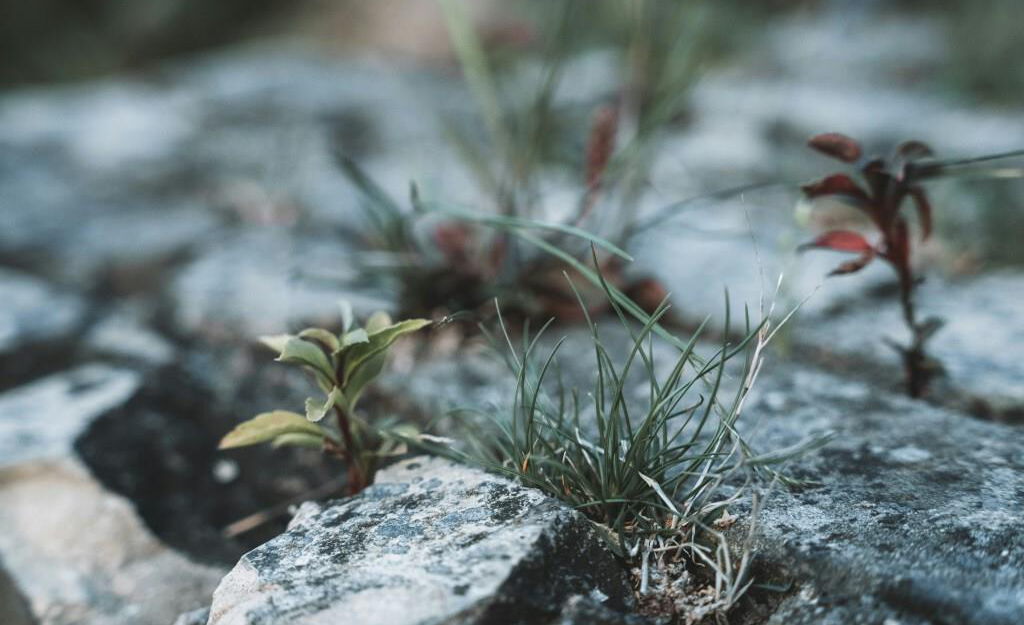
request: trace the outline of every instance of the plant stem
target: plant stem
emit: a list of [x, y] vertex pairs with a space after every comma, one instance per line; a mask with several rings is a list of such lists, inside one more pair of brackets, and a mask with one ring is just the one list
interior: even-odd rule
[[337, 422], [345, 447], [344, 458], [348, 475], [348, 483], [347, 490], [350, 495], [358, 493], [366, 486], [364, 473], [358, 461], [351, 430], [351, 423], [346, 412], [339, 406], [335, 405], [334, 409], [337, 417]]
[[910, 345], [902, 350], [909, 395], [916, 398], [921, 397], [925, 392], [930, 376], [927, 364], [927, 357], [924, 350], [925, 333], [923, 328], [917, 321], [913, 298], [914, 279], [910, 268], [906, 266], [899, 266], [897, 270], [899, 280], [901, 305], [905, 323], [912, 333], [912, 337]]

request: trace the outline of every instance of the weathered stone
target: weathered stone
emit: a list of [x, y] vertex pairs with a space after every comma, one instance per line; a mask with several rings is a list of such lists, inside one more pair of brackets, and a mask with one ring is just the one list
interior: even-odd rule
[[828, 446], [795, 462], [787, 471], [811, 484], [791, 491], [779, 489], [769, 494], [758, 522], [756, 573], [759, 582], [783, 588], [795, 584], [787, 594], [765, 593], [766, 601], [782, 601], [767, 623], [782, 625], [890, 623], [917, 624], [1009, 625], [1024, 622], [1024, 441], [1015, 427], [983, 422], [825, 374], [799, 369], [766, 375], [747, 413], [758, 420], [764, 449], [792, 444], [812, 433], [832, 430], [838, 433]]
[[149, 366], [159, 366], [169, 364], [175, 354], [174, 346], [158, 333], [145, 326], [144, 322], [130, 309], [120, 309], [112, 312], [91, 326], [83, 338], [83, 347], [88, 354], [118, 360], [124, 360]]
[[86, 311], [85, 302], [76, 295], [62, 292], [27, 274], [0, 268], [0, 290], [3, 294], [3, 305], [0, 310], [0, 386], [30, 374], [33, 370], [46, 366], [47, 362], [84, 322]]
[[0, 469], [14, 467], [29, 461], [70, 457], [75, 440], [97, 416], [127, 401], [139, 387], [141, 377], [132, 371], [99, 365], [87, 365], [68, 372], [53, 375], [0, 395]]
[[174, 319], [177, 330], [184, 335], [212, 338], [251, 338], [255, 336], [288, 331], [303, 323], [338, 324], [339, 314], [338, 302], [343, 297], [348, 299], [359, 314], [369, 314], [373, 309], [390, 307], [389, 303], [377, 297], [344, 290], [345, 285], [356, 279], [351, 258], [340, 239], [328, 237], [290, 237], [281, 231], [256, 230], [241, 233], [219, 242], [182, 270], [173, 283], [170, 292], [174, 307]]
[[622, 608], [632, 600], [627, 577], [586, 519], [539, 493], [486, 473], [433, 458], [413, 458], [379, 473], [375, 484], [356, 497], [326, 504], [304, 503], [286, 533], [247, 554], [217, 588], [211, 610], [210, 625], [304, 624], [333, 623], [342, 618], [363, 624], [440, 623], [544, 623], [558, 615], [564, 600], [576, 593], [607, 597], [607, 605]]
[[[1019, 356], [1024, 347], [1024, 321], [1020, 314], [1020, 305], [1024, 298], [1024, 275], [1005, 272], [989, 274], [961, 283], [946, 283], [940, 280], [929, 280], [922, 284], [916, 295], [916, 308], [921, 319], [933, 316], [943, 319], [945, 324], [928, 343], [929, 353], [939, 361], [947, 372], [946, 378], [937, 381], [934, 395], [937, 401], [986, 416], [1014, 421], [1024, 420], [1024, 363]], [[896, 389], [902, 377], [900, 356], [884, 340], [889, 338], [906, 345], [910, 336], [903, 322], [897, 294], [892, 292], [888, 297], [875, 298], [801, 321], [793, 335], [800, 344], [825, 356], [823, 360], [855, 360], [858, 371], [879, 372]]]
[[[192, 563], [161, 545], [152, 537], [127, 500], [107, 492], [73, 454], [73, 443], [94, 418], [126, 402], [140, 386], [137, 372], [98, 365], [87, 365], [66, 373], [54, 375], [0, 395], [0, 567], [0, 591], [6, 596], [21, 597], [21, 606], [30, 613], [30, 622], [46, 625], [148, 623], [165, 625], [185, 609], [203, 604], [221, 572]], [[18, 610], [18, 604], [9, 604], [0, 610]]]

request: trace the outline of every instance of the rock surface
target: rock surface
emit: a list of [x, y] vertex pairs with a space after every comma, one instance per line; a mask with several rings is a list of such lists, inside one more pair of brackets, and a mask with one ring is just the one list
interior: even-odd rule
[[835, 439], [820, 451], [801, 459], [788, 469], [794, 476], [814, 483], [792, 491], [777, 490], [769, 494], [760, 518], [756, 574], [761, 582], [793, 587], [786, 595], [769, 594], [772, 601], [782, 601], [766, 622], [776, 625], [900, 623], [906, 625], [1009, 625], [1024, 622], [1024, 441], [1015, 427], [977, 421], [895, 395], [887, 396], [869, 387], [818, 372], [799, 370], [766, 378], [748, 413], [760, 415], [764, 444], [770, 448], [793, 443], [811, 432], [836, 431]]
[[[948, 374], [936, 384], [937, 400], [988, 417], [1020, 422], [1024, 420], [1024, 364], [1016, 347], [1024, 345], [1024, 320], [1020, 313], [1020, 303], [1024, 301], [1024, 275], [1008, 272], [989, 274], [970, 281], [948, 284], [936, 279], [924, 283], [917, 294], [917, 309], [921, 319], [935, 315], [946, 322], [929, 343], [929, 353], [941, 363]], [[797, 340], [804, 345], [837, 357], [874, 363], [872, 367], [883, 371], [889, 380], [898, 381], [902, 375], [898, 354], [883, 341], [887, 337], [905, 345], [909, 337], [903, 323], [897, 298], [893, 297], [871, 300], [802, 323]]]
[[215, 590], [209, 625], [328, 624], [345, 620], [366, 625], [416, 623], [543, 623], [556, 617], [570, 595], [589, 595], [621, 609], [632, 600], [625, 573], [584, 518], [539, 493], [488, 474], [438, 459], [413, 458], [379, 473], [375, 484], [356, 497], [325, 504], [304, 503], [286, 533], [247, 554]]
[[17, 271], [0, 268], [0, 290], [3, 294], [3, 304], [0, 308], [0, 389], [45, 364], [85, 321], [86, 303], [77, 295], [61, 291], [30, 275]]
[[125, 403], [139, 388], [140, 376], [133, 371], [94, 364], [49, 377], [0, 395], [0, 568], [0, 615], [13, 623], [116, 625], [126, 623], [164, 625], [185, 609], [202, 605], [222, 571], [194, 564], [160, 544], [145, 527], [129, 501], [108, 492], [73, 454], [74, 442], [96, 417]]

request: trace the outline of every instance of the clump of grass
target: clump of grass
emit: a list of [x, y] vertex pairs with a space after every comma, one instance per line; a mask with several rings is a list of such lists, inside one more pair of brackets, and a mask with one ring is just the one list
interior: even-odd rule
[[[341, 158], [344, 171], [362, 193], [371, 228], [370, 241], [392, 259], [383, 272], [399, 290], [401, 313], [408, 315], [443, 315], [456, 311], [481, 311], [495, 297], [506, 303], [506, 315], [517, 318], [581, 319], [575, 297], [562, 280], [565, 262], [545, 249], [552, 245], [578, 261], [586, 261], [592, 242], [597, 244], [599, 260], [596, 265], [605, 278], [650, 313], [665, 294], [653, 278], [627, 276], [625, 246], [635, 231], [635, 211], [661, 130], [678, 119], [697, 68], [700, 16], [690, 3], [642, 2], [626, 13], [630, 37], [609, 42], [625, 69], [619, 89], [582, 108], [560, 106], [554, 94], [567, 81], [567, 60], [583, 32], [589, 7], [579, 2], [548, 3], [541, 9], [549, 26], [542, 44], [542, 77], [530, 98], [511, 91], [492, 69], [493, 63], [457, 0], [441, 0], [453, 46], [478, 114], [471, 125], [460, 119], [445, 120], [448, 136], [487, 199], [482, 206], [465, 207], [414, 194], [410, 211], [388, 196], [351, 159]], [[544, 205], [542, 176], [559, 167], [569, 167], [578, 182], [578, 198], [570, 208]], [[580, 289], [591, 313], [608, 310], [601, 289], [592, 283]], [[568, 133], [561, 128], [569, 117], [585, 121]], [[520, 236], [524, 230], [541, 239], [544, 247]]]
[[[518, 348], [499, 312], [499, 335], [492, 340], [504, 343], [505, 360], [516, 381], [512, 406], [496, 416], [482, 414], [465, 448], [442, 448], [441, 453], [517, 480], [567, 503], [607, 530], [607, 537], [620, 555], [642, 567], [640, 593], [648, 592], [648, 563], [655, 554], [688, 552], [693, 560], [712, 562], [718, 576], [715, 609], [727, 610], [746, 590], [747, 555], [734, 562], [733, 551], [709, 546], [698, 535], [716, 542], [725, 538], [713, 529], [711, 517], [742, 496], [742, 483], [774, 471], [768, 466], [803, 452], [811, 443], [770, 455], [756, 455], [742, 437], [737, 426], [745, 401], [761, 370], [766, 347], [776, 331], [768, 321], [755, 325], [745, 316], [743, 337], [734, 343], [725, 342], [708, 358], [697, 353], [702, 327], [685, 343], [666, 333], [659, 325], [669, 307], [664, 300], [641, 325], [632, 320], [613, 292], [607, 291], [609, 304], [631, 341], [624, 351], [615, 351], [603, 338], [602, 331], [578, 297], [589, 331], [594, 363], [593, 385], [590, 389], [567, 388], [558, 372], [558, 357], [564, 338], [545, 354], [537, 353], [548, 324], [532, 337], [524, 330]], [[673, 353], [671, 362], [661, 362], [666, 352], [655, 343], [667, 343]], [[728, 375], [726, 365], [742, 359], [742, 367]], [[724, 494], [728, 482], [732, 494]]]
[[802, 187], [804, 195], [811, 200], [830, 197], [861, 210], [868, 216], [875, 231], [874, 242], [858, 232], [847, 230], [827, 231], [806, 244], [801, 249], [819, 248], [858, 254], [857, 258], [840, 264], [830, 275], [857, 273], [876, 258], [884, 259], [896, 273], [903, 320], [912, 338], [907, 345], [888, 342], [902, 357], [908, 393], [913, 397], [923, 396], [931, 380], [942, 371], [941, 364], [929, 356], [926, 349], [927, 343], [943, 325], [943, 320], [937, 317], [919, 318], [914, 294], [920, 281], [913, 266], [911, 228], [903, 208], [909, 205], [915, 207], [922, 241], [930, 236], [932, 228], [932, 207], [923, 184], [936, 177], [963, 175], [1021, 175], [1021, 168], [993, 168], [990, 162], [1024, 155], [1024, 150], [961, 160], [940, 160], [935, 158], [932, 149], [921, 141], [907, 141], [897, 146], [890, 159], [868, 158], [857, 141], [838, 132], [814, 136], [809, 142], [810, 147], [839, 161], [858, 166], [864, 185], [859, 184], [847, 174], [836, 173]]

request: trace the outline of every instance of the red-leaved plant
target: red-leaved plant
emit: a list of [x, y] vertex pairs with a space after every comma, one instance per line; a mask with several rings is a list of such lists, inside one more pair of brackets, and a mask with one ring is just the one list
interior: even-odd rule
[[809, 200], [831, 197], [861, 210], [868, 216], [876, 232], [872, 240], [857, 232], [846, 230], [828, 231], [802, 246], [800, 250], [818, 248], [858, 254], [857, 258], [840, 264], [830, 275], [855, 273], [877, 258], [886, 261], [897, 274], [903, 318], [911, 334], [910, 344], [904, 346], [889, 342], [902, 356], [909, 394], [917, 398], [924, 393], [930, 380], [941, 371], [941, 366], [927, 355], [925, 348], [927, 342], [942, 325], [942, 320], [932, 316], [919, 321], [914, 304], [914, 290], [919, 281], [914, 274], [911, 263], [912, 244], [909, 223], [902, 209], [909, 204], [916, 210], [922, 241], [930, 236], [932, 227], [932, 207], [920, 182], [934, 175], [942, 165], [932, 159], [933, 151], [920, 141], [908, 141], [898, 145], [890, 159], [877, 158], [865, 159], [860, 144], [852, 138], [836, 133], [815, 135], [809, 142], [810, 147], [838, 160], [858, 166], [863, 185], [844, 173], [837, 173], [803, 186], [802, 191]]

